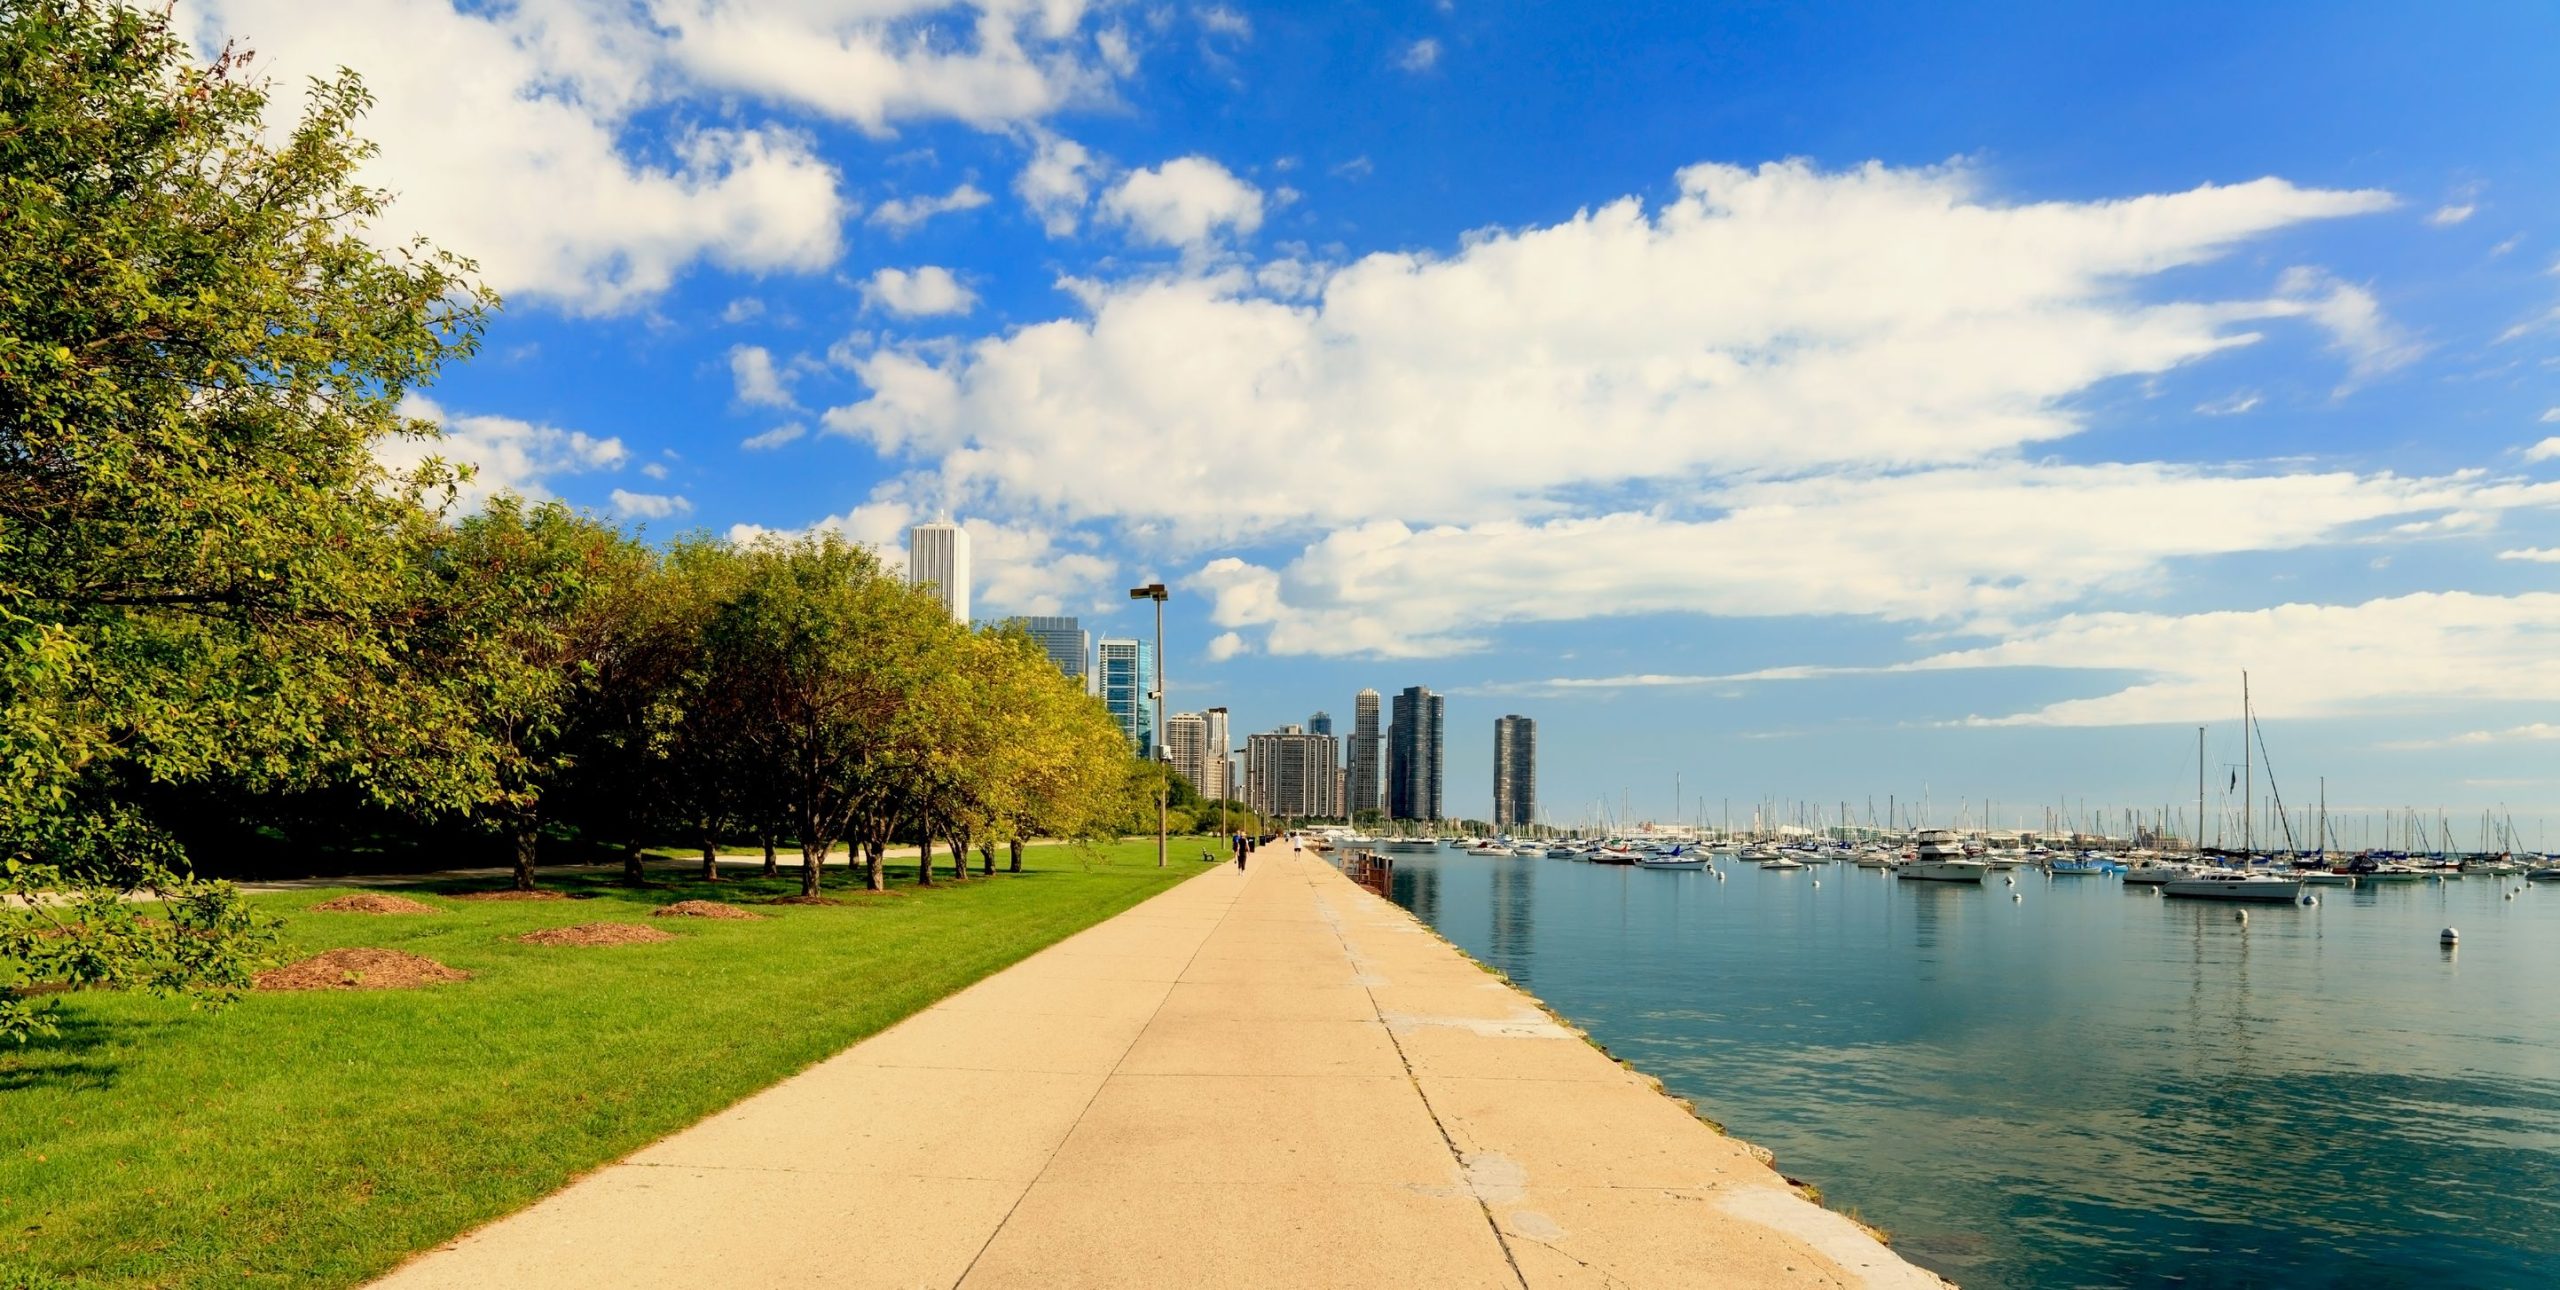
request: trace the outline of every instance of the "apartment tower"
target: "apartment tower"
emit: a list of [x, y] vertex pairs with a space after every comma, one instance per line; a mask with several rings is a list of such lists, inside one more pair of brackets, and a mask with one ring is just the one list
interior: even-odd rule
[[1500, 830], [1530, 824], [1535, 820], [1536, 784], [1536, 736], [1534, 719], [1508, 714], [1495, 722], [1493, 795], [1494, 823]]
[[1433, 822], [1443, 819], [1443, 725], [1446, 698], [1418, 684], [1399, 692], [1392, 701], [1386, 774], [1389, 817], [1394, 819]]

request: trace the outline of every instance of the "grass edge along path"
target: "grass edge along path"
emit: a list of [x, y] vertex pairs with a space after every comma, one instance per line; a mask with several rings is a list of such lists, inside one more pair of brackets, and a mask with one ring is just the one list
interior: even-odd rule
[[[1194, 858], [1157, 870], [1152, 839], [1097, 848], [1040, 847], [1025, 853], [1026, 872], [954, 884], [871, 895], [829, 885], [841, 905], [779, 906], [756, 903], [797, 890], [797, 875], [702, 884], [672, 868], [653, 869], [650, 888], [620, 889], [607, 874], [545, 880], [579, 900], [457, 903], [453, 882], [375, 887], [435, 903], [436, 916], [306, 913], [347, 888], [262, 893], [254, 903], [285, 921], [288, 958], [354, 944], [408, 950], [474, 973], [473, 981], [419, 990], [257, 994], [218, 1014], [136, 995], [76, 995], [64, 1036], [0, 1056], [0, 1287], [357, 1284], [752, 1094], [1077, 931], [1117, 914], [1207, 868]], [[680, 935], [670, 944], [563, 949], [518, 943], [523, 932], [607, 920], [650, 922]], [[649, 909], [691, 897], [749, 903], [767, 920], [647, 919]], [[895, 1216], [845, 1214], [847, 1236]]]

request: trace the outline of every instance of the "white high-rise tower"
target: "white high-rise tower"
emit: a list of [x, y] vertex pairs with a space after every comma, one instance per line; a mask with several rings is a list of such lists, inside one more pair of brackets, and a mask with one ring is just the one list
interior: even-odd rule
[[970, 623], [970, 567], [968, 532], [955, 523], [938, 522], [915, 525], [908, 533], [908, 574], [911, 585], [932, 584], [946, 609], [958, 623]]

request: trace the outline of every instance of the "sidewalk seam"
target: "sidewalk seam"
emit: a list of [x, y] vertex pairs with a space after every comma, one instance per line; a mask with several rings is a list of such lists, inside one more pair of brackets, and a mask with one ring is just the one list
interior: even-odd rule
[[[1489, 1204], [1476, 1187], [1461, 1150], [1422, 1086], [1395, 1027], [1389, 1024], [1375, 996], [1375, 985], [1362, 985], [1378, 1022], [1393, 1046], [1411, 1089], [1437, 1131], [1470, 1198], [1475, 1200], [1491, 1234], [1521, 1290], [1528, 1290], [1528, 1281], [1509, 1242]], [[1345, 936], [1339, 912], [1325, 894], [1318, 895], [1326, 916], [1325, 921], [1356, 969], [1361, 965], [1361, 957]], [[1328, 875], [1338, 875], [1328, 860], [1316, 859]], [[1364, 971], [1360, 974], [1364, 980], [1371, 975]]]

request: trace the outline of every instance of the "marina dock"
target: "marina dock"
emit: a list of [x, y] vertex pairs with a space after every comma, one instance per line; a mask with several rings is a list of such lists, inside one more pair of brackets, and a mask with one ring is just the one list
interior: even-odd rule
[[1260, 850], [1246, 873], [1224, 865], [991, 977], [776, 1086], [397, 1269], [382, 1287], [635, 1286], [1820, 1286], [1939, 1287], [1852, 1221], [1805, 1199], [1745, 1144], [1725, 1136], [1325, 860], [1281, 846]]

